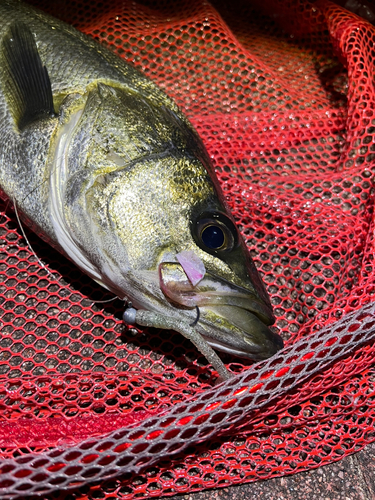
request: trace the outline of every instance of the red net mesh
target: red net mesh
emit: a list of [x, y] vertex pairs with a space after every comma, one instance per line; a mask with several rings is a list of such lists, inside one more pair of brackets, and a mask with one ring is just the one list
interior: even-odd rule
[[188, 1], [46, 1], [32, 2], [91, 35], [140, 68], [172, 96], [195, 125], [208, 150], [229, 203], [271, 295], [279, 328], [287, 347], [271, 360], [255, 364], [222, 354], [227, 367], [238, 375], [232, 380], [216, 388], [210, 367], [187, 340], [172, 332], [126, 327], [121, 320], [123, 303], [93, 304], [92, 300], [107, 300], [108, 294], [26, 229], [26, 234], [43, 267], [31, 251], [5, 201], [1, 206], [0, 249], [0, 438], [1, 454], [0, 489], [2, 499], [39, 493], [67, 499], [144, 498], [256, 480], [304, 470], [337, 460], [374, 441], [375, 396], [374, 379], [375, 306], [370, 305], [375, 288], [373, 200], [373, 167], [375, 156], [374, 28], [368, 22], [327, 1], [262, 0], [260, 7], [238, 2], [236, 10], [222, 2]]

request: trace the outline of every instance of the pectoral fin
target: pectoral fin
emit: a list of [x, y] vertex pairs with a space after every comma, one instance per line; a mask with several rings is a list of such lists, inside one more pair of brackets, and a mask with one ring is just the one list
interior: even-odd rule
[[42, 118], [50, 117], [54, 115], [52, 88], [46, 67], [42, 63], [34, 37], [27, 25], [18, 21], [10, 26], [2, 41], [1, 54], [5, 71], [4, 81], [3, 83], [6, 97], [16, 124], [20, 131], [30, 123]]

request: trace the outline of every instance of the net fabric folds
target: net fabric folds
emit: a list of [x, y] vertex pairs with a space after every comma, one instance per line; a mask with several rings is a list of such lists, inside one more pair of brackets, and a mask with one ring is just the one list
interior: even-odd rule
[[147, 498], [252, 481], [297, 472], [335, 461], [375, 440], [374, 365], [375, 305], [371, 304], [375, 286], [373, 200], [373, 166], [375, 161], [374, 72], [373, 57], [374, 27], [363, 19], [328, 1], [282, 0], [242, 1], [234, 11], [229, 2], [183, 1], [33, 1], [36, 5], [101, 41], [144, 72], [173, 97], [192, 122], [205, 143], [226, 196], [270, 294], [285, 348], [269, 360], [259, 363], [245, 362], [226, 354], [221, 357], [236, 377], [215, 387], [215, 373], [189, 342], [176, 333], [128, 327], [121, 321], [123, 303], [94, 304], [111, 296], [25, 228], [26, 235], [37, 258], [24, 238], [7, 201], [2, 202], [0, 233], [0, 446], [0, 497], [5, 499], [37, 494], [51, 498]]

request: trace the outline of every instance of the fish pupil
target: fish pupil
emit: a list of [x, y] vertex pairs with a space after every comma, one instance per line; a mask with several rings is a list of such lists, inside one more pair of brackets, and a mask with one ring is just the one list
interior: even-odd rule
[[211, 249], [217, 249], [223, 246], [225, 240], [225, 236], [223, 231], [220, 227], [212, 225], [208, 225], [203, 231], [201, 237], [203, 242], [205, 246]]

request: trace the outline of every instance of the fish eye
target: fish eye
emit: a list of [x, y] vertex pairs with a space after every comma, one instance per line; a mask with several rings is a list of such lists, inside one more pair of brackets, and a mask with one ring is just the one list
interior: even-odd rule
[[234, 224], [225, 214], [218, 212], [206, 212], [198, 217], [193, 225], [193, 229], [192, 234], [197, 244], [204, 250], [210, 253], [224, 252], [231, 251], [238, 243], [237, 231]]
[[220, 226], [211, 224], [203, 228], [201, 234], [201, 238], [204, 245], [211, 249], [220, 249], [224, 245], [225, 241], [225, 234], [223, 230]]

